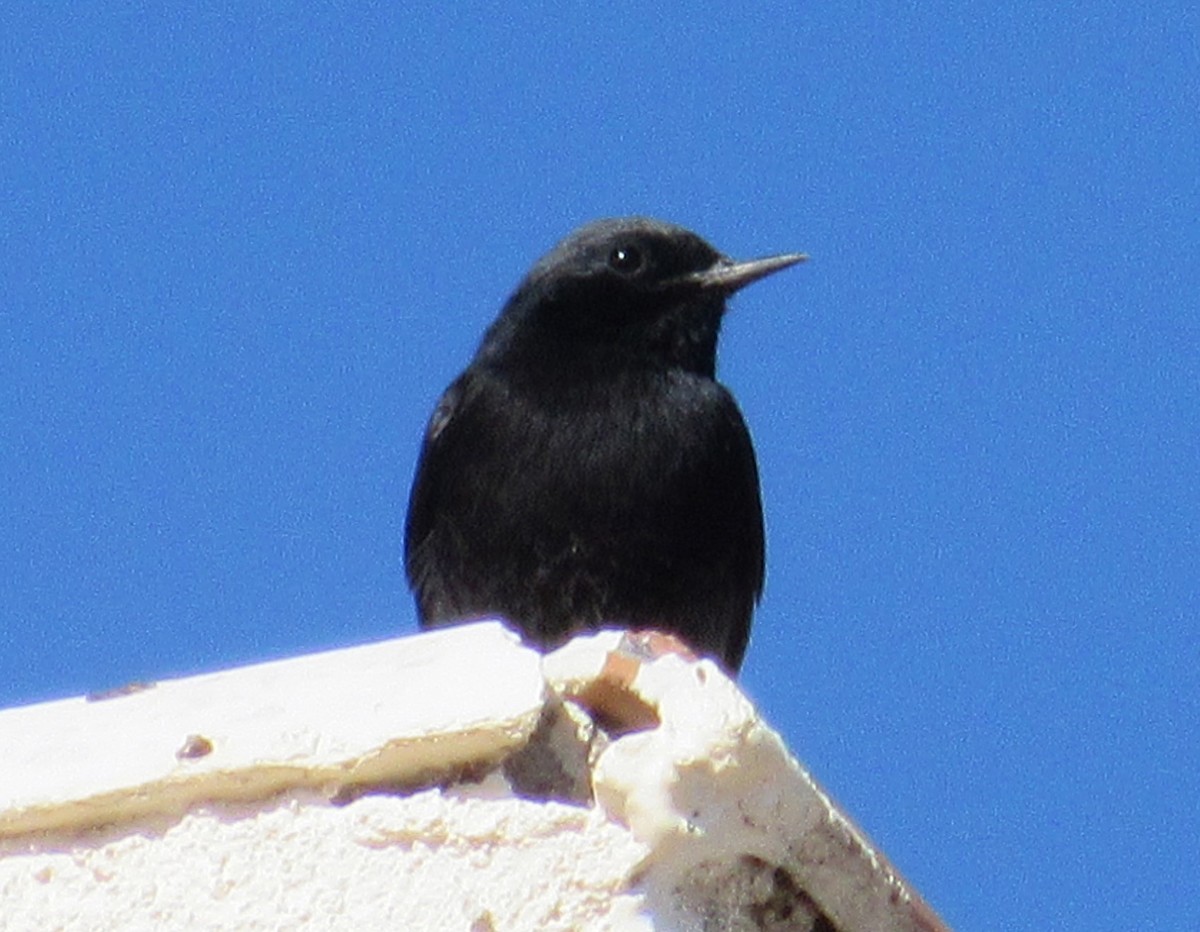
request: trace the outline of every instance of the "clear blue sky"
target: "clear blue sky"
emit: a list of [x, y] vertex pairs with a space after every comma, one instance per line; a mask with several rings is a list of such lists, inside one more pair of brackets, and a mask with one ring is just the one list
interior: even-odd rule
[[769, 530], [768, 579], [743, 681], [798, 754], [951, 923], [963, 929], [1200, 929], [1200, 635], [1200, 376], [1200, 17], [1194, 4], [937, 4], [565, 5], [532, 14], [506, 4], [210, 5], [187, 12], [130, 4], [11, 6], [0, 21], [0, 706], [405, 634], [415, 623], [400, 564], [404, 507], [421, 433], [432, 404], [527, 266], [574, 225], [599, 216], [644, 213], [690, 226], [736, 257], [806, 249], [813, 261], [740, 294], [725, 327], [719, 374], [738, 396], [757, 441]]

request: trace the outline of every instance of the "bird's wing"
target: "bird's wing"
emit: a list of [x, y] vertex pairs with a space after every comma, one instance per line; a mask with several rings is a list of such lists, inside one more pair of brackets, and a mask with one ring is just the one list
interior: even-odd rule
[[737, 411], [735, 441], [733, 445], [734, 468], [729, 488], [738, 488], [746, 503], [739, 511], [741, 525], [740, 532], [744, 551], [740, 555], [743, 567], [736, 572], [750, 586], [749, 597], [743, 605], [740, 616], [735, 607], [730, 615], [739, 619], [730, 629], [723, 657], [731, 670], [738, 671], [748, 644], [753, 610], [761, 597], [765, 579], [765, 538], [760, 486], [754, 448], [747, 428]]
[[473, 393], [473, 380], [469, 372], [459, 377], [441, 396], [428, 423], [410, 495], [405, 527], [405, 566], [409, 583], [420, 596], [423, 586], [420, 554], [422, 544], [431, 532], [439, 509], [440, 488], [438, 478], [445, 471], [438, 468], [439, 462], [445, 458], [453, 437], [455, 420]]

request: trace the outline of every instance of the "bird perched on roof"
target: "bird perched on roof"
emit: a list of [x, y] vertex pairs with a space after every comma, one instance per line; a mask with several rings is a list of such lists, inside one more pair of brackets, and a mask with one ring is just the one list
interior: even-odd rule
[[796, 253], [742, 262], [731, 261], [691, 231], [646, 217], [597, 221], [575, 231], [533, 266], [487, 331], [473, 360], [440, 398], [428, 425], [410, 497], [405, 536], [406, 570], [423, 628], [501, 615], [532, 644], [551, 649], [578, 632], [608, 626], [669, 632], [735, 674], [741, 664], [764, 578], [764, 537], [757, 467], [749, 433], [731, 393], [715, 380], [717, 339], [729, 296], [744, 286], [805, 259]]

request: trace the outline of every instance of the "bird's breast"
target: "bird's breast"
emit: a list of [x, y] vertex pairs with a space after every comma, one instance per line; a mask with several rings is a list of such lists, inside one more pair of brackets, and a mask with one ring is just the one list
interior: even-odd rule
[[539, 391], [510, 398], [510, 412], [516, 412], [520, 421], [515, 430], [504, 428], [497, 452], [508, 466], [510, 481], [542, 499], [553, 497], [578, 513], [603, 513], [619, 520], [632, 514], [640, 519], [660, 508], [685, 507], [690, 497], [703, 494], [715, 471], [726, 472], [746, 432], [742, 419], [728, 393], [715, 382], [686, 374], [639, 373], [595, 381], [553, 395]]

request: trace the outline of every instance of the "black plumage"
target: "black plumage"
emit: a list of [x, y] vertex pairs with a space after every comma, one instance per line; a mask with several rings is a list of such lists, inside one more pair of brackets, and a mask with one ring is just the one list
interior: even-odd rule
[[742, 263], [732, 262], [688, 230], [654, 220], [632, 218], [594, 222], [570, 235], [533, 267], [487, 332], [472, 362], [444, 393], [430, 419], [411, 494], [406, 529], [406, 570], [424, 627], [502, 615], [532, 643], [552, 648], [579, 631], [607, 625], [671, 632], [736, 673], [740, 666], [764, 576], [764, 539], [757, 468], [749, 433], [732, 395], [714, 379], [717, 339], [728, 296], [742, 286], [804, 259], [795, 253]]

